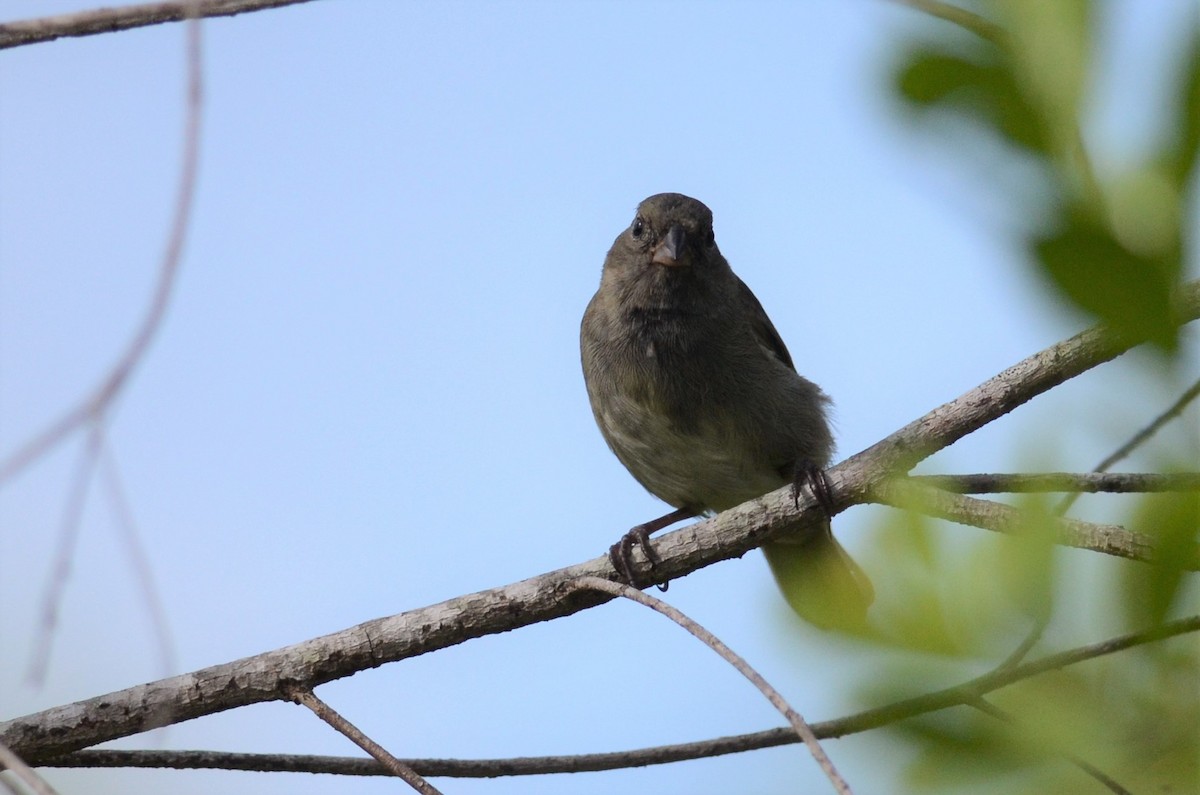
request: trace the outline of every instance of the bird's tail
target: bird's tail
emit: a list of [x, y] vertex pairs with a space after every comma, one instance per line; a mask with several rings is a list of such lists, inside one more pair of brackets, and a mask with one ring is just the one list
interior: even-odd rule
[[874, 589], [866, 574], [837, 541], [827, 527], [824, 532], [817, 533], [802, 541], [777, 541], [764, 546], [763, 550], [777, 582], [787, 602], [801, 618], [821, 628], [863, 632], [867, 629], [866, 612], [874, 598]]

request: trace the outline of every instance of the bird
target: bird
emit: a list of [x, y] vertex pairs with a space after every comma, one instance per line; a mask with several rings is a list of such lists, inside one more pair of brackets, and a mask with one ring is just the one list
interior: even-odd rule
[[[659, 561], [648, 540], [650, 533], [687, 518], [723, 511], [791, 483], [797, 500], [800, 486], [809, 485], [820, 503], [829, 499], [824, 473], [835, 447], [828, 419], [830, 400], [818, 386], [798, 373], [788, 350], [758, 299], [731, 268], [715, 242], [712, 211], [702, 201], [677, 193], [660, 193], [639, 203], [633, 221], [617, 236], [604, 261], [599, 288], [585, 309], [580, 328], [581, 361], [589, 402], [601, 434], [616, 457], [644, 488], [676, 510], [630, 529], [609, 553], [620, 578], [636, 585], [631, 547], [640, 545], [652, 567]], [[834, 538], [828, 520], [820, 531], [771, 541], [762, 548], [787, 603], [804, 619], [822, 628], [863, 629], [874, 594], [869, 578]]]

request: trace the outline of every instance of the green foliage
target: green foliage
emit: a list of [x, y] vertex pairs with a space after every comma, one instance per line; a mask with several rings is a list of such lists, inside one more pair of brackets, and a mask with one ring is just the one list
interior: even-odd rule
[[[1181, 350], [1173, 302], [1196, 244], [1184, 219], [1194, 217], [1200, 155], [1200, 12], [1194, 16], [1152, 148], [1100, 175], [1094, 171], [1080, 122], [1092, 91], [1096, 16], [1088, 0], [997, 0], [975, 4], [1003, 33], [977, 38], [938, 19], [929, 22], [930, 39], [906, 46], [892, 74], [896, 94], [913, 119], [953, 117], [973, 133], [958, 140], [966, 158], [979, 134], [1004, 142], [1012, 156], [1035, 164], [1042, 203], [1011, 196], [1018, 218], [1016, 247], [1063, 305], [1155, 346], [1163, 366], [1146, 372], [1168, 384]], [[864, 704], [878, 705], [965, 682], [999, 665], [1040, 622], [1050, 629], [1029, 657], [1132, 630], [1142, 630], [1199, 610], [1195, 552], [1200, 539], [1200, 494], [1183, 493], [1109, 497], [1127, 513], [1123, 525], [1153, 537], [1159, 558], [1152, 564], [1116, 561], [1056, 545], [1055, 513], [1048, 499], [1025, 499], [1016, 504], [1029, 521], [1009, 535], [954, 529], [922, 516], [922, 505], [889, 514], [875, 530], [874, 559], [864, 560], [879, 590], [871, 621], [881, 662], [863, 697]], [[1099, 777], [1108, 776], [1132, 792], [1200, 792], [1200, 637], [1185, 635], [1028, 678], [995, 691], [983, 702], [922, 715], [886, 729], [915, 752], [904, 783], [913, 792], [1036, 793], [1105, 792]], [[1029, 457], [1046, 457], [1042, 438], [1028, 447]], [[946, 126], [918, 126], [925, 134], [944, 135]], [[1195, 470], [1195, 460], [1158, 468]]]
[[993, 128], [1012, 143], [1038, 154], [1048, 154], [1049, 148], [1046, 132], [1033, 108], [1018, 87], [1011, 69], [994, 53], [983, 52], [966, 57], [930, 49], [915, 51], [898, 75], [897, 88], [909, 102], [927, 109], [946, 107], [987, 128]]
[[1093, 173], [1080, 124], [1081, 108], [1086, 106], [1092, 38], [1092, 4], [1083, 0], [1000, 0], [986, 5], [1006, 32], [1000, 44], [981, 39], [927, 42], [909, 47], [896, 70], [895, 83], [900, 99], [922, 114], [938, 111], [962, 118], [1033, 157], [1041, 166], [1052, 209], [1043, 219], [1036, 219], [1025, 245], [1032, 263], [1069, 304], [1133, 337], [1150, 340], [1164, 352], [1176, 349], [1178, 330], [1171, 299], [1180, 284], [1187, 231], [1182, 223], [1195, 196], [1190, 188], [1200, 142], [1200, 32], [1194, 34], [1180, 66], [1175, 107], [1163, 114], [1165, 123], [1159, 149], [1107, 180]]
[[1200, 148], [1200, 22], [1194, 27], [1185, 56], [1182, 60], [1179, 81], [1179, 104], [1173, 126], [1177, 134], [1169, 138], [1166, 147], [1167, 153], [1168, 173], [1175, 185], [1181, 187], [1186, 186], [1194, 172]]
[[1171, 297], [1179, 282], [1180, 260], [1173, 254], [1168, 257], [1141, 256], [1123, 245], [1108, 227], [1085, 216], [1070, 216], [1059, 220], [1062, 226], [1031, 242], [1032, 248], [1044, 272], [1071, 301], [1123, 332], [1135, 337], [1149, 339], [1167, 350], [1175, 347], [1176, 326], [1171, 309]]
[[1123, 602], [1130, 626], [1140, 628], [1161, 623], [1166, 619], [1184, 594], [1188, 576], [1187, 565], [1194, 562], [1197, 543], [1200, 539], [1200, 494], [1192, 493], [1144, 495], [1138, 504], [1129, 525], [1140, 528], [1153, 537], [1160, 552], [1157, 565], [1128, 567], [1124, 574]]
[[[872, 612], [881, 663], [861, 694], [864, 705], [891, 703], [967, 681], [997, 666], [1040, 619], [1053, 628], [1045, 646], [1059, 648], [1116, 631], [1110, 616], [1140, 630], [1197, 607], [1185, 604], [1189, 593], [1182, 551], [1192, 554], [1200, 520], [1200, 499], [1194, 494], [1149, 496], [1138, 505], [1130, 525], [1153, 530], [1177, 566], [1157, 566], [1121, 561], [1103, 567], [1102, 583], [1066, 566], [1095, 554], [1057, 546], [1049, 501], [1038, 497], [1017, 503], [1033, 519], [1012, 534], [999, 535], [947, 527], [914, 511], [896, 511], [882, 517], [871, 546], [874, 558], [864, 561], [876, 579], [881, 601]], [[989, 694], [981, 707], [960, 706], [922, 715], [885, 729], [916, 752], [904, 781], [911, 792], [1030, 793], [1085, 793], [1105, 791], [1081, 766], [1089, 764], [1134, 792], [1192, 792], [1200, 779], [1200, 637], [1187, 635], [1023, 679]]]

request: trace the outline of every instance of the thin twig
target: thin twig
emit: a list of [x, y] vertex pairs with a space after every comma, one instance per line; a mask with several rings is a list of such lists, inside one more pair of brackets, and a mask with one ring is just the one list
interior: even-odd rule
[[[973, 699], [1028, 678], [1121, 651], [1200, 630], [1200, 615], [1165, 623], [1155, 628], [1071, 649], [1005, 670], [994, 670], [966, 682], [936, 692], [888, 704], [845, 717], [811, 724], [812, 732], [820, 739], [832, 739], [864, 732], [924, 714], [970, 703]], [[782, 746], [800, 741], [792, 728], [774, 729], [695, 742], [618, 752], [580, 755], [469, 760], [449, 759], [411, 759], [404, 762], [423, 776], [471, 778], [591, 772], [678, 762]], [[48, 767], [117, 767], [248, 770], [267, 772], [299, 772], [365, 776], [391, 775], [373, 760], [365, 758], [205, 751], [82, 750], [39, 763]]]
[[[1103, 460], [1094, 468], [1094, 472], [1101, 473], [1107, 472], [1110, 467], [1122, 460], [1147, 441], [1160, 429], [1169, 422], [1180, 416], [1187, 406], [1200, 395], [1200, 380], [1193, 384], [1170, 406], [1161, 413], [1150, 423]], [[1057, 513], [1064, 515], [1079, 497], [1079, 492], [1064, 498], [1056, 508]]]
[[[23, 782], [37, 795], [58, 795], [55, 789], [23, 760], [5, 745], [0, 744], [0, 770], [6, 769], [12, 772], [17, 778]], [[4, 781], [7, 787], [8, 782]]]
[[[0, 49], [49, 41], [62, 37], [78, 37], [113, 32], [162, 23], [182, 21], [191, 14], [200, 17], [232, 16], [240, 13], [265, 10], [309, 1], [306, 0], [182, 0], [174, 2], [157, 2], [111, 8], [102, 8], [81, 12], [11, 22], [0, 24]], [[194, 13], [188, 6], [196, 6]]]
[[576, 588], [600, 592], [629, 599], [651, 609], [672, 620], [710, 648], [750, 681], [790, 723], [826, 776], [841, 795], [851, 795], [852, 791], [823, 749], [808, 723], [756, 670], [712, 633], [674, 607], [657, 598], [624, 584], [590, 576], [584, 577], [570, 584]]
[[[73, 431], [85, 423], [102, 424], [116, 399], [143, 358], [160, 327], [174, 289], [191, 216], [198, 167], [202, 101], [202, 57], [199, 19], [193, 19], [187, 26], [187, 91], [182, 164], [176, 198], [175, 211], [159, 271], [158, 281], [145, 316], [124, 352], [105, 377], [86, 398], [0, 463], [0, 484], [5, 483], [53, 448]], [[180, 8], [182, 13], [195, 4], [194, 0], [170, 4]]]
[[177, 671], [176, 655], [168, 616], [155, 580], [154, 569], [141, 538], [135, 518], [122, 481], [116, 459], [107, 442], [102, 446], [100, 462], [104, 488], [108, 495], [118, 528], [123, 538], [137, 582], [140, 587], [154, 634], [158, 640], [160, 667], [163, 676], [169, 676]]
[[1007, 46], [1007, 33], [998, 25], [974, 13], [938, 0], [898, 0], [902, 3], [929, 15], [952, 23], [998, 46]]
[[983, 473], [952, 475], [912, 475], [911, 480], [946, 491], [961, 494], [1075, 492], [1100, 493], [1137, 493], [1195, 491], [1200, 490], [1200, 472], [1159, 474], [1155, 473], [1112, 473], [1098, 471], [1086, 473], [1039, 473], [1017, 474]]
[[423, 795], [441, 795], [440, 791], [431, 785], [427, 781], [373, 740], [324, 702], [311, 691], [300, 689], [293, 694], [294, 701], [309, 708], [313, 713], [364, 750], [387, 769], [389, 773], [404, 780], [415, 790]]
[[1048, 625], [1048, 616], [1044, 614], [1035, 617], [1033, 626], [1019, 645], [996, 667], [996, 671], [1010, 670], [1023, 661], [1041, 639]]
[[41, 601], [41, 618], [26, 678], [34, 687], [41, 687], [45, 680], [58, 623], [59, 613], [75, 555], [86, 497], [103, 439], [99, 426], [92, 426], [80, 455], [80, 460], [70, 484], [51, 569], [47, 576], [45, 591]]
[[1124, 444], [1098, 464], [1095, 468], [1095, 472], [1107, 472], [1110, 467], [1122, 460], [1161, 429], [1167, 423], [1180, 416], [1188, 404], [1200, 396], [1200, 380], [1193, 384], [1169, 407], [1144, 428], [1136, 433]]

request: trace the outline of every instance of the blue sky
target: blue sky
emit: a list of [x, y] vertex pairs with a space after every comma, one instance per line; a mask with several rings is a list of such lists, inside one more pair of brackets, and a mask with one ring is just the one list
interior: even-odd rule
[[[1082, 318], [1052, 314], [1040, 282], [1005, 236], [1013, 220], [996, 187], [1013, 178], [1001, 151], [967, 159], [960, 129], [909, 126], [888, 94], [888, 66], [909, 33], [940, 28], [897, 4], [864, 0], [793, 3], [391, 3], [343, 0], [204, 22], [205, 98], [200, 179], [182, 274], [164, 327], [115, 412], [109, 436], [162, 592], [182, 671], [219, 663], [596, 556], [631, 525], [663, 512], [610, 455], [593, 424], [578, 365], [578, 324], [608, 247], [646, 194], [683, 191], [710, 205], [722, 251], [766, 307], [803, 373], [833, 396], [840, 456], [852, 454], [1007, 366], [1082, 327]], [[183, 110], [183, 27], [172, 25], [5, 50], [0, 65], [0, 457], [70, 407], [111, 365], [138, 322], [153, 285], [176, 193]], [[728, 667], [660, 618], [628, 604], [610, 607], [371, 671], [318, 692], [398, 755], [475, 757], [606, 751], [780, 726], [771, 708]], [[81, 439], [76, 438], [0, 489], [0, 713], [7, 717], [160, 677], [156, 641], [104, 494], [92, 489], [44, 690], [21, 681]], [[861, 708], [855, 689], [872, 678], [872, 655], [792, 620], [758, 554], [678, 581], [668, 596], [752, 662], [813, 721]], [[929, 462], [931, 472], [1028, 468], [1031, 435], [1049, 442], [1058, 467], [1087, 469], [1167, 401], [1134, 401], [1120, 386], [1154, 363], [1134, 356], [998, 423]], [[1108, 4], [1089, 136], [1101, 168], [1120, 166], [1154, 135], [1163, 77], [1190, 0]], [[810, 758], [796, 747], [682, 765], [568, 778], [446, 783], [454, 793], [789, 792], [822, 780]], [[356, 750], [296, 706], [260, 705], [169, 729], [162, 746], [353, 754]], [[51, 772], [65, 791], [391, 792], [395, 782], [233, 773]], [[861, 791], [890, 791], [904, 771], [905, 753], [871, 735], [829, 743], [828, 752]], [[834, 526], [870, 571], [873, 510], [852, 509]], [[5, 20], [90, 8], [90, 3], [6, 0]]]

